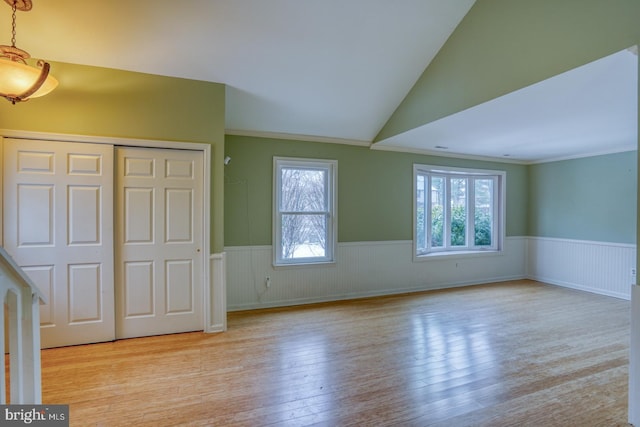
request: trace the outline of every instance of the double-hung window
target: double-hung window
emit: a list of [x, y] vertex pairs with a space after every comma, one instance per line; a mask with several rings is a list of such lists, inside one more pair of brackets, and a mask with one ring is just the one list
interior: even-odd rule
[[416, 257], [450, 253], [490, 251], [501, 251], [504, 237], [504, 194], [506, 173], [502, 171], [479, 170], [423, 165], [414, 165], [414, 247]]
[[284, 158], [274, 157], [274, 222], [273, 226], [274, 258], [274, 265], [284, 265], [333, 262], [336, 242], [336, 193], [337, 161]]

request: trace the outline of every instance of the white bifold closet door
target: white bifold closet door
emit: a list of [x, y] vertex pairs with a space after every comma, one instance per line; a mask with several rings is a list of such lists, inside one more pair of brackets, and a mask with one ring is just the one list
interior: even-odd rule
[[48, 303], [40, 307], [42, 348], [108, 341], [116, 339], [199, 330], [203, 329], [203, 174], [204, 154], [199, 151], [118, 147], [108, 144], [74, 143], [4, 138], [3, 143], [3, 215], [4, 246], [47, 297]]
[[203, 252], [203, 221], [202, 212], [203, 156], [201, 152], [182, 150], [171, 150], [117, 147], [116, 152], [116, 283], [116, 334], [118, 338], [123, 338], [199, 330], [203, 330]]
[[115, 336], [114, 301], [113, 210], [113, 147], [105, 144], [87, 144], [11, 139], [4, 139], [4, 208], [4, 244], [6, 249], [26, 272], [48, 299], [48, 303], [40, 307], [42, 348], [112, 340]]

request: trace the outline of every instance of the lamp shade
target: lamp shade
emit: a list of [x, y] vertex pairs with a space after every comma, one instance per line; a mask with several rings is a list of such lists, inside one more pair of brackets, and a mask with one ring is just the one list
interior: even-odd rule
[[[42, 70], [31, 66], [7, 59], [0, 59], [0, 95], [5, 96], [19, 96], [23, 94], [27, 91], [37, 82]], [[53, 77], [48, 75], [46, 79], [40, 88], [27, 98], [33, 98], [43, 96], [55, 89], [59, 82]]]

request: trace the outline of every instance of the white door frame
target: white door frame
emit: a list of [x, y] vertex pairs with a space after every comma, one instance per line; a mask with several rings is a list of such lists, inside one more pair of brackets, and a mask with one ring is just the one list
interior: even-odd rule
[[[212, 292], [217, 295], [225, 295], [224, 289], [225, 283], [216, 280], [214, 284], [217, 289], [211, 290], [210, 271], [210, 262], [206, 259], [210, 256], [210, 217], [211, 145], [204, 143], [183, 142], [126, 138], [92, 136], [38, 132], [0, 129], [0, 162], [2, 161], [3, 143], [4, 138], [11, 138], [68, 142], [103, 144], [137, 147], [173, 149], [185, 149], [203, 152], [204, 157], [203, 184], [203, 232], [205, 237], [203, 247], [204, 259], [202, 265], [203, 301], [204, 321], [203, 328], [204, 332], [217, 332], [221, 330], [212, 325], [211, 300]], [[0, 224], [3, 224], [3, 204], [2, 181], [3, 173], [0, 173]], [[0, 242], [4, 243], [3, 229], [0, 225]]]

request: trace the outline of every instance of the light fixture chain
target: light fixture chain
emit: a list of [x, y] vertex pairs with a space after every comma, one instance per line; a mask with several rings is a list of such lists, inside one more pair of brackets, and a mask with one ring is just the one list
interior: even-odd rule
[[16, 48], [16, 16], [17, 4], [17, 0], [14, 0], [12, 7], [12, 37], [11, 41], [12, 43], [12, 47]]

